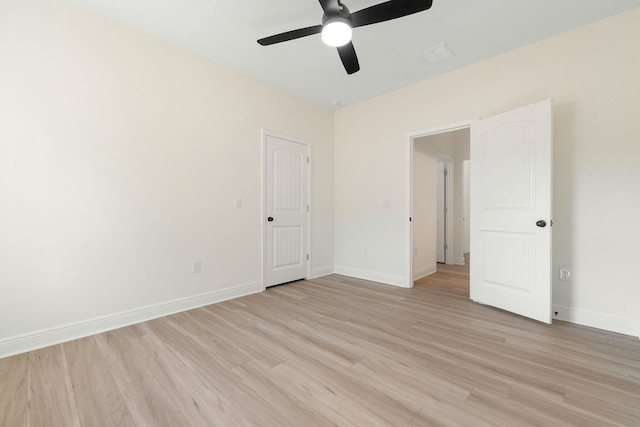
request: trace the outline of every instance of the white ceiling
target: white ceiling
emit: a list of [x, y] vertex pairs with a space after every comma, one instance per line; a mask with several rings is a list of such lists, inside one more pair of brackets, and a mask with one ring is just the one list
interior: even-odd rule
[[[435, 0], [431, 10], [395, 20], [354, 29], [353, 41], [362, 70], [350, 76], [346, 74], [335, 49], [324, 45], [317, 35], [266, 47], [256, 44], [257, 39], [293, 29], [321, 24], [322, 10], [317, 0], [75, 0], [77, 4], [176, 45], [189, 49], [213, 60], [328, 108], [338, 108], [331, 102], [337, 99], [343, 107], [365, 100], [586, 24], [640, 6], [640, 0]], [[422, 53], [445, 42], [456, 55], [446, 61], [431, 65], [420, 57]], [[379, 0], [343, 0], [352, 12], [383, 2]]]

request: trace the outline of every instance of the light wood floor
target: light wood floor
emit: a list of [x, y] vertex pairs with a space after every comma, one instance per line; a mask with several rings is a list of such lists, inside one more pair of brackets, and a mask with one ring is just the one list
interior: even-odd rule
[[265, 292], [17, 356], [0, 360], [0, 426], [118, 426], [233, 426], [242, 425], [265, 426], [489, 426], [564, 426], [640, 426], [640, 343], [639, 339], [558, 322], [547, 326], [468, 301], [468, 269], [448, 265], [435, 274], [417, 282], [414, 289], [401, 289], [335, 275], [274, 288]]

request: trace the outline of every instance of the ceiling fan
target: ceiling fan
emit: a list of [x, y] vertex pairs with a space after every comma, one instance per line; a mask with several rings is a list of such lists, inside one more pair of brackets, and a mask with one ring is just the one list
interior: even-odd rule
[[302, 28], [259, 39], [258, 43], [263, 46], [271, 45], [319, 33], [322, 33], [322, 39], [325, 44], [336, 47], [347, 74], [352, 74], [360, 70], [358, 59], [351, 38], [353, 28], [369, 25], [391, 20], [409, 15], [429, 9], [432, 5], [433, 0], [391, 0], [351, 13], [347, 7], [339, 0], [318, 0], [324, 12], [321, 25]]

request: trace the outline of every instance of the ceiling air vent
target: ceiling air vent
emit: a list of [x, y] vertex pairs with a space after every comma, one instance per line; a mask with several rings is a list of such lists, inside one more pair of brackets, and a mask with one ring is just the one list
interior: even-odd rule
[[434, 47], [420, 55], [423, 60], [429, 64], [434, 64], [445, 61], [449, 59], [454, 56], [454, 53], [446, 43], [444, 43]]

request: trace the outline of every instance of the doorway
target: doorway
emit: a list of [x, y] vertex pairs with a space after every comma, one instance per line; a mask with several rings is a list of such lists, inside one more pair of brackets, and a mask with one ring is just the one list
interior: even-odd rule
[[[415, 185], [414, 156], [419, 138], [440, 135], [463, 129], [470, 131], [469, 145], [473, 160], [469, 167], [469, 173], [473, 178], [470, 195], [470, 244], [474, 257], [473, 267], [470, 271], [470, 297], [475, 302], [495, 307], [545, 323], [551, 323], [551, 205], [552, 103], [549, 99], [490, 117], [410, 135], [408, 147], [408, 172], [409, 220], [407, 229], [410, 243], [409, 250], [415, 253], [414, 240], [417, 235], [413, 226]], [[415, 270], [413, 256], [409, 256], [408, 286], [413, 287]], [[464, 234], [454, 233], [455, 246], [465, 246], [458, 238]]]
[[470, 160], [470, 122], [413, 136], [411, 146], [412, 169], [411, 176], [412, 201], [411, 244], [413, 255], [411, 262], [411, 286], [417, 280], [433, 274], [446, 266], [465, 266], [468, 272], [469, 252], [466, 248], [468, 214], [464, 212], [464, 207], [468, 205], [468, 188], [465, 184], [464, 173], [464, 162]]

